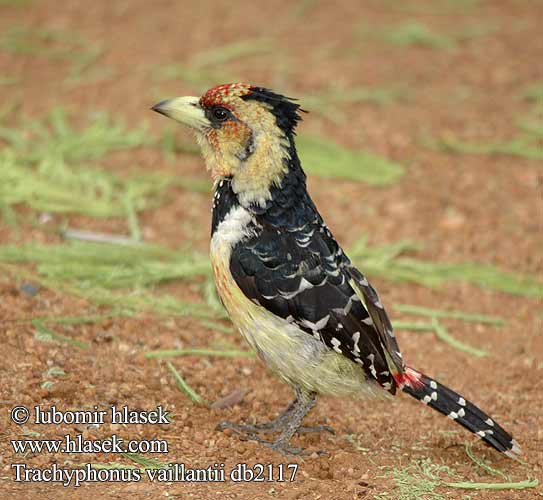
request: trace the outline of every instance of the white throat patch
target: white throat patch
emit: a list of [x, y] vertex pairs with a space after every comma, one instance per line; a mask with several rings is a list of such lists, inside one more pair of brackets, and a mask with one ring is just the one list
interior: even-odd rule
[[239, 206], [230, 210], [223, 221], [220, 222], [212, 237], [211, 244], [211, 248], [219, 246], [231, 249], [244, 238], [250, 236], [253, 230], [249, 229], [249, 225], [253, 219], [253, 217], [247, 209], [241, 206]]

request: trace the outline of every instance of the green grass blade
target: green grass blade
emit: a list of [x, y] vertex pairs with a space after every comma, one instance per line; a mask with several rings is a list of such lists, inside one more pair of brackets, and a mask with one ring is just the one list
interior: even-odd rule
[[530, 101], [538, 102], [543, 104], [543, 83], [537, 83], [527, 87], [523, 89], [522, 93], [522, 97]]
[[48, 342], [54, 342], [71, 345], [83, 349], [90, 349], [90, 344], [72, 338], [58, 333], [54, 331], [47, 328], [40, 320], [35, 319], [30, 323], [35, 327], [36, 331], [35, 336], [37, 340]]
[[131, 317], [135, 314], [130, 311], [112, 311], [111, 313], [83, 316], [45, 316], [16, 320], [16, 322], [27, 322], [38, 321], [42, 324], [53, 323], [53, 324], [68, 325], [94, 324], [102, 321], [108, 319], [122, 317]]
[[142, 466], [147, 469], [162, 469], [169, 468], [169, 464], [166, 464], [158, 461], [141, 455], [136, 453], [125, 452], [121, 452], [120, 455]]
[[452, 347], [477, 357], [483, 357], [489, 355], [486, 350], [476, 348], [462, 342], [450, 335], [445, 327], [438, 323], [437, 319], [433, 316], [432, 323], [412, 322], [394, 321], [393, 326], [395, 330], [402, 330], [426, 332], [430, 331], [435, 333], [439, 339], [450, 345]]
[[0, 261], [37, 264], [38, 273], [50, 279], [69, 282], [86, 289], [97, 287], [111, 289], [148, 287], [153, 285], [176, 280], [189, 280], [199, 277], [207, 277], [210, 273], [210, 264], [207, 256], [181, 250], [175, 251], [152, 245], [118, 245], [114, 244], [73, 241], [65, 244], [57, 245], [48, 245], [32, 244], [0, 246]]
[[143, 311], [166, 316], [193, 316], [198, 318], [207, 319], [213, 318], [214, 314], [206, 305], [192, 302], [181, 301], [170, 295], [159, 295], [146, 291], [138, 289], [129, 292], [125, 290], [124, 292], [112, 291], [97, 285], [91, 285], [87, 282], [76, 282], [68, 280], [48, 278], [19, 266], [15, 267], [1, 262], [3, 260], [0, 252], [0, 268], [9, 273], [37, 283], [58, 293], [64, 293], [84, 298], [98, 305], [110, 307], [117, 310], [121, 309], [125, 311], [141, 312]]
[[539, 484], [539, 482], [536, 478], [532, 480], [526, 480], [518, 482], [489, 483], [471, 482], [446, 482], [442, 484], [449, 487], [465, 489], [484, 490], [520, 490], [532, 488], [536, 488]]
[[434, 49], [441, 49], [449, 50], [455, 48], [457, 44], [453, 37], [441, 34], [433, 31], [425, 25], [418, 22], [407, 22], [388, 29], [382, 30], [379, 34], [382, 39], [390, 44], [403, 47], [416, 46], [424, 47]]
[[128, 196], [124, 197], [124, 202], [126, 209], [126, 213], [128, 225], [130, 233], [132, 239], [137, 242], [142, 241], [142, 235], [141, 230], [139, 224], [137, 213], [134, 206], [133, 200]]
[[71, 128], [64, 109], [56, 108], [44, 120], [24, 121], [16, 128], [0, 127], [0, 138], [9, 145], [0, 152], [0, 177], [5, 181], [0, 184], [0, 201], [2, 205], [26, 204], [37, 211], [82, 214], [97, 217], [125, 216], [129, 209], [128, 215], [131, 229], [136, 232], [135, 213], [163, 203], [163, 192], [172, 183], [173, 177], [143, 174], [120, 178], [108, 171], [80, 163], [85, 161], [98, 159], [113, 151], [138, 147], [150, 143], [145, 129], [128, 130], [119, 122], [114, 122], [104, 115], [96, 116], [86, 128], [76, 131]]
[[227, 312], [218, 297], [214, 280], [212, 278], [210, 274], [203, 284], [203, 295], [205, 299], [207, 304], [213, 312], [217, 318], [228, 318]]
[[500, 476], [504, 478], [508, 482], [510, 482], [510, 477], [504, 473], [500, 470], [494, 468], [487, 464], [483, 458], [476, 456], [473, 450], [473, 446], [470, 442], [470, 444], [466, 444], [465, 449], [467, 455], [478, 467], [482, 469], [490, 475], [495, 476]]
[[140, 469], [137, 467], [132, 465], [128, 465], [117, 462], [111, 462], [107, 463], [90, 463], [78, 464], [82, 467], [86, 467], [88, 464], [91, 468], [99, 470], [102, 469], [106, 470], [127, 469]]
[[454, 337], [448, 333], [447, 329], [438, 322], [436, 318], [433, 318], [433, 322], [434, 330], [438, 338], [448, 344], [452, 347], [456, 349], [467, 353], [472, 355], [476, 357], [484, 357], [488, 355], [488, 351], [481, 349], [476, 348], [462, 342]]
[[[397, 86], [393, 87], [359, 87], [342, 88], [334, 86], [324, 90], [299, 96], [298, 100], [307, 111], [317, 114], [337, 123], [343, 123], [346, 117], [341, 109], [341, 105], [349, 104], [370, 103], [380, 105], [385, 105], [397, 101], [406, 95], [406, 88]], [[296, 94], [293, 92], [288, 92], [288, 94]]]
[[351, 150], [329, 140], [309, 135], [299, 135], [297, 142], [298, 151], [307, 173], [326, 178], [336, 178], [365, 182], [372, 185], [383, 186], [392, 184], [398, 181], [405, 173], [404, 167], [392, 161], [369, 152]]
[[[69, 77], [82, 79], [86, 71], [101, 57], [103, 50], [100, 46], [74, 32], [44, 29], [35, 26], [19, 25], [14, 25], [2, 31], [0, 35], [0, 51], [18, 54], [45, 57], [55, 60], [62, 60], [70, 63]], [[4, 4], [23, 4], [23, 0], [1, 0], [0, 5]]]
[[205, 67], [211, 67], [224, 64], [234, 60], [270, 53], [274, 48], [268, 39], [247, 39], [228, 44], [222, 44], [214, 48], [199, 53], [193, 56], [190, 60], [190, 67], [194, 69]]
[[145, 358], [156, 358], [161, 359], [182, 356], [201, 356], [224, 357], [254, 357], [255, 353], [251, 351], [228, 350], [224, 351], [208, 349], [201, 349], [196, 348], [192, 349], [184, 349], [164, 350], [150, 351], [145, 353]]
[[201, 325], [205, 328], [212, 331], [217, 331], [223, 333], [229, 334], [234, 333], [235, 329], [231, 326], [227, 326], [217, 321], [201, 320], [199, 321], [200, 325]]
[[412, 305], [402, 304], [397, 304], [393, 307], [398, 311], [418, 315], [440, 318], [444, 318], [459, 319], [468, 322], [473, 322], [490, 324], [500, 326], [505, 325], [505, 320], [498, 317], [480, 314], [470, 314], [459, 311], [451, 311], [441, 310]]
[[399, 330], [422, 331], [434, 331], [435, 329], [434, 325], [430, 323], [397, 321], [394, 321], [394, 329]]
[[457, 264], [430, 262], [403, 256], [404, 253], [416, 251], [421, 245], [408, 241], [401, 241], [381, 246], [371, 248], [367, 246], [365, 236], [356, 242], [348, 252], [351, 259], [361, 267], [368, 276], [376, 275], [392, 281], [416, 283], [431, 288], [435, 288], [449, 282], [467, 282], [480, 287], [526, 297], [543, 298], [543, 284], [532, 277], [500, 270], [494, 266], [468, 262]]
[[167, 362], [167, 366], [173, 377], [175, 381], [177, 386], [181, 392], [185, 393], [193, 402], [197, 404], [202, 405], [206, 404], [203, 398], [194, 391], [186, 382], [175, 368], [171, 362]]

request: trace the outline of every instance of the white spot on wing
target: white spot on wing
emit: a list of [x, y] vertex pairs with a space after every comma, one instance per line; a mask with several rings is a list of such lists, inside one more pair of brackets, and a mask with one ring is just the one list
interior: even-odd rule
[[326, 271], [328, 275], [329, 275], [333, 277], [339, 276], [340, 272], [339, 268], [336, 268], [332, 271]]
[[331, 342], [333, 346], [334, 351], [335, 351], [341, 354], [342, 352], [340, 348], [341, 343], [337, 338], [333, 337], [332, 336]]
[[375, 355], [372, 353], [366, 357], [368, 358], [366, 359], [370, 360], [370, 364], [371, 363], [369, 368], [371, 373], [374, 378], [377, 378], [377, 373], [374, 364]]
[[300, 292], [305, 290], [313, 288], [313, 285], [308, 281], [304, 278], [302, 277], [300, 284], [299, 290]]
[[305, 290], [310, 289], [314, 287], [309, 281], [302, 277], [298, 289], [292, 292], [284, 292], [280, 290], [279, 289], [279, 293], [284, 299], [288, 300], [294, 297]]
[[360, 350], [358, 345], [360, 337], [360, 332], [358, 331], [352, 335], [353, 345], [353, 350], [351, 351], [353, 355], [358, 356], [360, 355]]
[[352, 306], [352, 302], [350, 298], [349, 298], [347, 303], [343, 310], [343, 314], [345, 315], [349, 314], [350, 311]]
[[305, 319], [300, 322], [301, 325], [312, 330], [317, 331], [318, 331], [325, 327], [328, 321], [330, 316], [326, 315], [315, 323]]
[[296, 240], [298, 246], [302, 248], [304, 248], [310, 245], [311, 241], [310, 237], [309, 239], [308, 237], [307, 241]]

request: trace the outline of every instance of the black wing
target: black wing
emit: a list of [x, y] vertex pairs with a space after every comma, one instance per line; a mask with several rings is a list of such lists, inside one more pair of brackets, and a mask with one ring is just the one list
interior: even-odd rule
[[375, 379], [386, 389], [394, 393], [396, 388], [394, 375], [403, 372], [404, 366], [390, 323], [375, 291], [360, 272], [354, 268], [319, 216], [315, 215], [311, 221], [297, 227], [282, 228], [259, 221], [258, 235], [239, 243], [233, 250], [230, 267], [233, 276], [237, 284], [246, 296], [276, 315], [295, 323], [303, 330], [322, 341], [325, 345], [361, 365], [368, 376]]

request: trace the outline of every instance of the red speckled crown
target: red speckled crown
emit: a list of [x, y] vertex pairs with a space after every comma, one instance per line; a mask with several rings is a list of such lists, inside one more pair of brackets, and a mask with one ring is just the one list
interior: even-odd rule
[[228, 84], [224, 84], [213, 87], [207, 91], [200, 99], [200, 104], [204, 107], [209, 107], [215, 105], [227, 105], [229, 100], [235, 97], [241, 97], [249, 94], [253, 86], [246, 83], [232, 83]]

